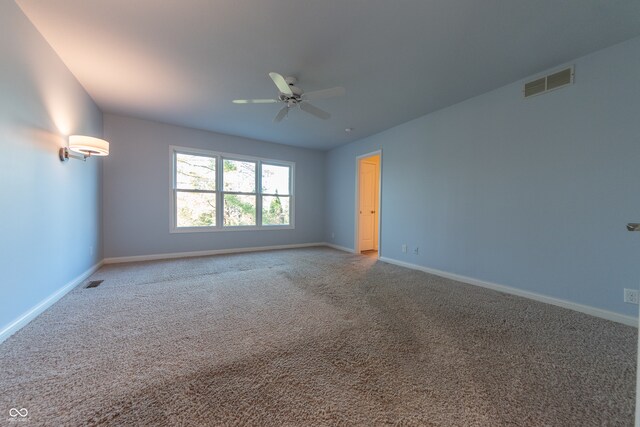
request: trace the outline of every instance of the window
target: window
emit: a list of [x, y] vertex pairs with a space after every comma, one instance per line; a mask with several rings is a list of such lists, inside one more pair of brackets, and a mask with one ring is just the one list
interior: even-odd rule
[[216, 156], [193, 155], [176, 152], [175, 157], [175, 168], [176, 172], [175, 181], [175, 195], [177, 227], [204, 227], [216, 225]]
[[290, 167], [280, 165], [263, 163], [261, 174], [262, 210], [262, 224], [270, 226], [275, 225], [288, 225], [290, 217]]
[[232, 230], [293, 228], [293, 189], [294, 163], [177, 147], [171, 147], [173, 172], [172, 187], [172, 232], [186, 232]]
[[223, 171], [224, 193], [223, 199], [224, 207], [224, 213], [223, 218], [225, 226], [256, 226], [257, 197], [256, 176], [257, 162], [236, 160], [223, 158]]

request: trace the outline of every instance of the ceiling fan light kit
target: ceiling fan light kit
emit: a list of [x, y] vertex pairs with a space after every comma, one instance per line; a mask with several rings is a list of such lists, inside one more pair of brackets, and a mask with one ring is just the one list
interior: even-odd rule
[[347, 93], [343, 87], [337, 87], [309, 92], [305, 93], [302, 89], [296, 86], [297, 80], [295, 77], [284, 77], [278, 73], [270, 71], [269, 76], [272, 80], [279, 91], [277, 99], [245, 99], [233, 100], [233, 103], [240, 104], [259, 104], [284, 103], [284, 105], [277, 114], [273, 120], [276, 124], [288, 116], [289, 109], [298, 107], [303, 111], [323, 120], [329, 119], [331, 114], [309, 103], [309, 100], [326, 99], [343, 96]]

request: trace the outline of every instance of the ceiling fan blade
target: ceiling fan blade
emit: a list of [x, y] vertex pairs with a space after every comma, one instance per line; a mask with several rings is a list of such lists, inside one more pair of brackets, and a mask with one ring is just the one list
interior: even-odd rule
[[283, 119], [288, 113], [288, 111], [289, 107], [285, 105], [278, 113], [273, 120], [274, 123], [277, 123], [283, 120]]
[[278, 73], [274, 72], [270, 72], [269, 75], [277, 87], [280, 92], [287, 95], [293, 95], [293, 93], [286, 81], [284, 77]]
[[316, 107], [312, 105], [307, 102], [303, 102], [299, 104], [299, 105], [302, 110], [317, 117], [325, 120], [329, 118], [331, 115], [327, 112]]
[[327, 89], [307, 92], [302, 95], [302, 99], [309, 100], [326, 99], [335, 97], [344, 96], [346, 92], [345, 88], [341, 87], [336, 87]]
[[250, 99], [246, 100], [244, 99], [241, 99], [237, 100], [233, 100], [232, 102], [236, 104], [264, 104], [277, 103], [281, 101], [274, 99]]

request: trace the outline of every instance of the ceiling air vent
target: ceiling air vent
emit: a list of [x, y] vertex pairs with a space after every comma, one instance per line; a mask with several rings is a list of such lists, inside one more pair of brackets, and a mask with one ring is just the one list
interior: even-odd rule
[[525, 84], [524, 91], [525, 97], [527, 97], [539, 94], [546, 90], [546, 78], [541, 78]]
[[574, 77], [573, 66], [565, 69], [529, 82], [525, 83], [524, 88], [524, 94], [525, 98], [547, 92], [573, 83], [573, 75]]

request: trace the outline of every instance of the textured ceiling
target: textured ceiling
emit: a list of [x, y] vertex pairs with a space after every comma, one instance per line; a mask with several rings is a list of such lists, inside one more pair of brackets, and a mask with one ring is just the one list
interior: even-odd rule
[[[311, 1], [289, 0], [88, 0], [18, 0], [19, 5], [104, 112], [135, 116], [164, 122], [310, 148], [328, 149], [375, 133], [640, 34], [640, 1], [636, 0], [333, 0]], [[347, 89], [347, 96], [313, 103], [333, 114], [328, 121], [319, 120], [298, 110], [278, 125], [271, 122], [281, 105], [232, 105], [234, 98], [272, 98], [278, 94], [267, 73], [271, 71], [296, 76], [305, 92], [340, 85]], [[349, 126], [355, 129], [349, 134], [343, 130]]]

